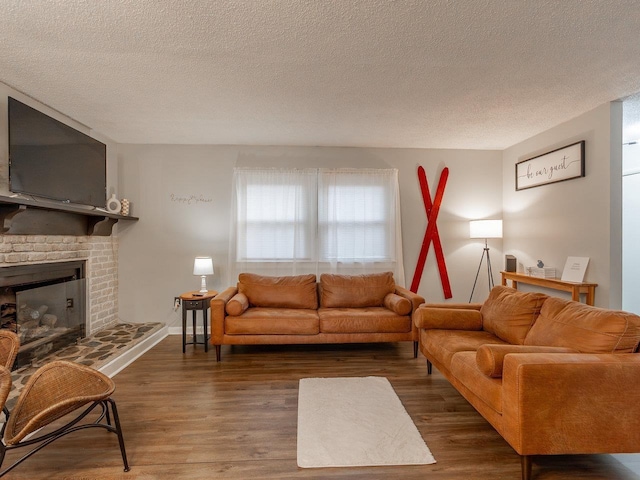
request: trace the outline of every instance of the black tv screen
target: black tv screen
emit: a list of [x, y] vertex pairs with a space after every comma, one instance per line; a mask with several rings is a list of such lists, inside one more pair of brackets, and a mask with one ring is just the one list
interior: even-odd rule
[[9, 96], [8, 103], [9, 146], [9, 166], [10, 190], [15, 193], [20, 193], [70, 203], [100, 207], [104, 207], [106, 202], [106, 145], [63, 123]]

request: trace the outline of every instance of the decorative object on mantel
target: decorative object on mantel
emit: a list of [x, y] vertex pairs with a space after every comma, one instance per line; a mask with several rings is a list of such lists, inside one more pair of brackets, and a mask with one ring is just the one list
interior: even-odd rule
[[214, 275], [214, 270], [212, 261], [212, 257], [196, 257], [194, 262], [194, 266], [193, 275], [201, 275], [201, 288], [199, 292], [200, 293], [205, 295], [208, 291], [206, 284], [206, 275]]
[[108, 200], [106, 204], [106, 208], [108, 212], [116, 214], [120, 213], [121, 209], [121, 202], [116, 198], [115, 194], [112, 194], [110, 198]]
[[443, 289], [444, 297], [446, 299], [452, 298], [452, 293], [444, 256], [436, 222], [443, 196], [449, 172], [448, 168], [444, 168], [441, 174], [433, 201], [431, 198], [425, 171], [423, 167], [419, 165], [418, 170], [418, 177], [424, 205], [428, 222], [410, 289], [411, 292], [417, 293], [424, 268], [429, 247], [431, 242], [433, 242], [436, 259]]
[[568, 180], [585, 176], [585, 140], [578, 142], [523, 161], [516, 163], [515, 167], [516, 183], [516, 191], [548, 184]]
[[577, 282], [579, 283], [584, 281], [584, 278], [589, 261], [589, 257], [568, 257], [564, 267], [561, 279], [564, 281]]
[[121, 215], [126, 216], [128, 216], [129, 215], [130, 203], [128, 199], [123, 199], [121, 202]]
[[485, 245], [479, 264], [469, 301], [471, 303], [477, 282], [478, 277], [485, 255], [487, 260], [487, 269], [489, 290], [493, 289], [494, 283], [488, 245], [487, 238], [502, 238], [502, 220], [474, 220], [469, 222], [470, 230], [470, 238], [485, 238]]

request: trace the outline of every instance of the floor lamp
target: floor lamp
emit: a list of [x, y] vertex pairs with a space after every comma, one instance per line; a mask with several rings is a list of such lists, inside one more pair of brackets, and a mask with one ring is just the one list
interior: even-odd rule
[[476, 275], [469, 301], [471, 303], [484, 258], [486, 257], [488, 279], [489, 291], [493, 288], [494, 284], [491, 264], [488, 244], [487, 241], [488, 238], [502, 238], [502, 220], [474, 220], [470, 222], [470, 238], [485, 238], [485, 244]]

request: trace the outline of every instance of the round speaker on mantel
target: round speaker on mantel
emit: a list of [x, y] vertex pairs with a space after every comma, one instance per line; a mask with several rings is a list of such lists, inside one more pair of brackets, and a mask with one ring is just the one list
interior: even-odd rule
[[113, 195], [108, 199], [106, 206], [107, 211], [111, 213], [117, 214], [120, 213], [121, 209], [121, 203], [115, 196], [115, 194], [111, 194]]

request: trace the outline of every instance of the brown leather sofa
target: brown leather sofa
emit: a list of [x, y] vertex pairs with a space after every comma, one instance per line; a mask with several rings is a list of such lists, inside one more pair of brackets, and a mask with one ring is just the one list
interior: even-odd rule
[[322, 274], [318, 283], [315, 275], [272, 277], [246, 273], [240, 274], [237, 286], [227, 288], [211, 300], [211, 342], [215, 347], [217, 360], [220, 361], [221, 345], [266, 344], [356, 343], [414, 341], [414, 356], [417, 356], [417, 329], [412, 321], [411, 314], [420, 304], [424, 303], [424, 298], [396, 285], [391, 272], [378, 274], [353, 275]]
[[603, 309], [538, 293], [527, 293], [496, 285], [483, 305], [423, 305], [414, 312], [413, 319], [419, 330], [420, 351], [427, 357], [428, 374], [433, 364], [521, 456], [523, 480], [531, 477], [531, 455], [626, 453], [640, 452], [640, 390], [636, 387], [640, 374], [640, 354], [636, 353], [640, 339], [640, 317], [626, 312]]

